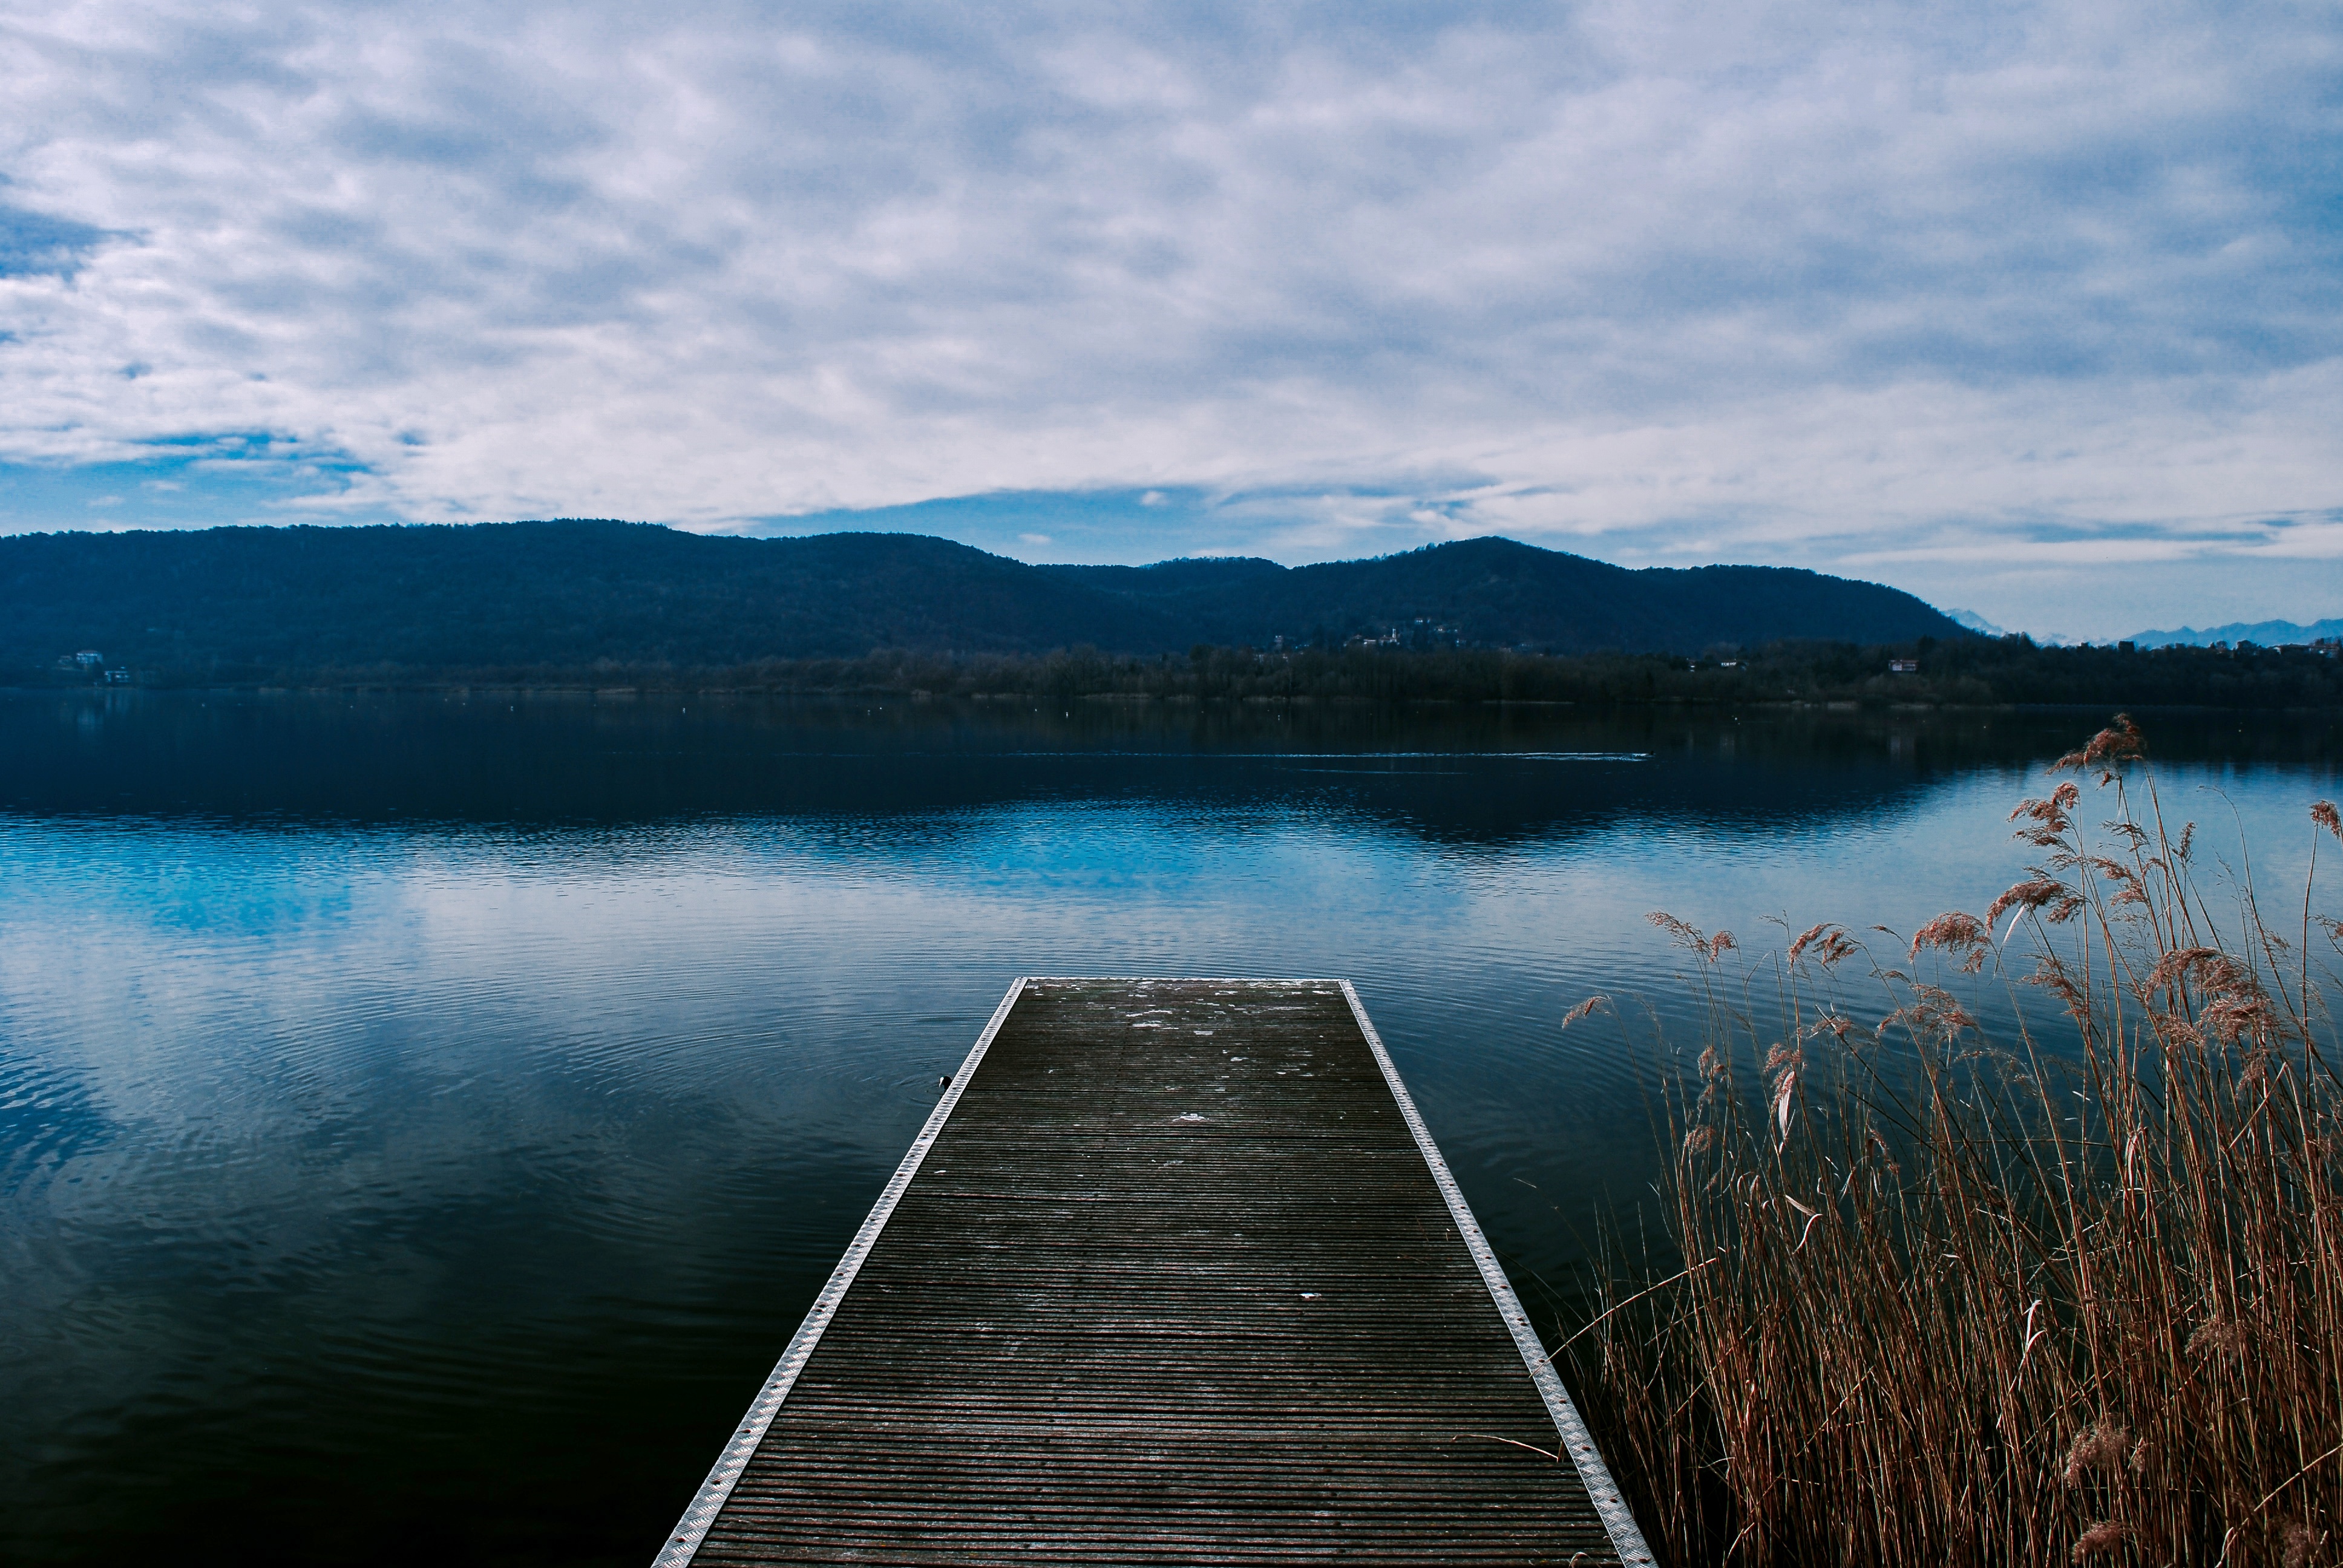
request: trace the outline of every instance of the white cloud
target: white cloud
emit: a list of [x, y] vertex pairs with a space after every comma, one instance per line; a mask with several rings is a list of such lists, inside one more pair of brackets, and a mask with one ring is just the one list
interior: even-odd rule
[[1328, 552], [1496, 528], [1627, 559], [1763, 558], [1897, 563], [2239, 552], [2333, 558], [2322, 533], [2222, 521], [2325, 518], [2343, 499], [2343, 288], [2338, 288], [2338, 32], [2328, 13], [2274, 5], [1697, 6], [1640, 3], [1375, 10], [1141, 5], [1080, 20], [1056, 11], [704, 5], [217, 8], [112, 3], [22, 7], [0, 38], [0, 168], [23, 237], [0, 256], [0, 457], [47, 463], [137, 458], [156, 440], [266, 435], [266, 463], [326, 460], [307, 509], [422, 518], [621, 514], [717, 528], [756, 517], [990, 491], [1173, 487], [1267, 495], [1260, 548]]

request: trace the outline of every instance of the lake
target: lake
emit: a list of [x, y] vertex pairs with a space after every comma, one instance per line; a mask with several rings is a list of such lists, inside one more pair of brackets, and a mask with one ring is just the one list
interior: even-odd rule
[[[2005, 818], [2107, 715], [1172, 708], [1050, 700], [976, 704], [605, 696], [155, 693], [0, 692], [0, 1559], [39, 1563], [227, 1556], [261, 1563], [647, 1563], [1011, 980], [1021, 974], [1312, 975], [1352, 978], [1523, 1297], [1548, 1321], [1572, 1300], [1597, 1218], [1652, 1180], [1651, 1051], [1600, 1019], [1562, 1032], [1561, 1015], [1593, 990], [1646, 1000], [1660, 1029], [1691, 1039], [1683, 958], [1644, 918], [1656, 908], [1761, 948], [1824, 918], [1905, 932], [1947, 907], [1979, 911], [2025, 865]], [[2251, 841], [2256, 876], [2298, 901], [2310, 800], [2333, 796], [2343, 737], [2325, 716], [2147, 719], [2167, 811], [2197, 819], [2208, 865]]]

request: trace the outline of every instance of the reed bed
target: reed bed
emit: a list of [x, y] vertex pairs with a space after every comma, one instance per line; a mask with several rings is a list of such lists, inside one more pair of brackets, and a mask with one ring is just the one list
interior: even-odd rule
[[[1584, 1405], [1661, 1560], [1674, 1563], [2320, 1563], [2337, 1562], [2343, 1488], [2343, 1127], [2321, 966], [2338, 952], [2338, 926], [2316, 915], [2309, 886], [2284, 917], [2265, 915], [2248, 875], [2199, 878], [2193, 827], [2168, 833], [2138, 730], [2121, 718], [2056, 767], [2055, 786], [2012, 814], [2036, 864], [1981, 914], [1946, 913], [1907, 940], [1821, 924], [1752, 962], [1731, 936], [1654, 916], [1692, 956], [1708, 1033], [1696, 1058], [1668, 1072], [1658, 1119], [1670, 1151], [1658, 1247], [1631, 1249], [1614, 1232], [1593, 1313], [1566, 1343]], [[1968, 1008], [1997, 980], [2018, 1004], [2013, 1039], [1988, 1040]], [[2319, 801], [2308, 830], [2343, 838], [2343, 818]]]

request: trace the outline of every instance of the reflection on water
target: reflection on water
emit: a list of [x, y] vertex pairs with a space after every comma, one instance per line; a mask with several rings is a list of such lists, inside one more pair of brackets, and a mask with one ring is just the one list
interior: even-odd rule
[[[1992, 897], [2019, 863], [2002, 819], [2037, 766], [2101, 717], [1581, 716], [1564, 710], [1148, 709], [1084, 703], [950, 704], [0, 694], [0, 1557], [103, 1563], [154, 1552], [274, 1561], [646, 1562], [1010, 979], [1021, 972], [1333, 974], [1355, 979], [1475, 1207], [1528, 1295], [1568, 1277], [1604, 1194], [1631, 1199], [1649, 1175], [1643, 1089], [1617, 1035], [1553, 1026], [1588, 990], [1643, 994], [1674, 1017], [1674, 958], [1642, 920], [1654, 907], [1757, 936], [1767, 915], [1896, 927]], [[2333, 791], [2324, 722], [2151, 722], [2169, 804], [2216, 829], [2239, 814], [2267, 878], [2288, 876], [2308, 799]]]

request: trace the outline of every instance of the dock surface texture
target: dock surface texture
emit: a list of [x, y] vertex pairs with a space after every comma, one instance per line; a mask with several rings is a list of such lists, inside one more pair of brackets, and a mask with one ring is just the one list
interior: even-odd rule
[[1329, 1559], [1431, 1564], [1649, 1563], [1643, 1541], [1348, 984], [1333, 981], [1024, 980], [1014, 985], [666, 1547], [659, 1563], [1285, 1563]]

